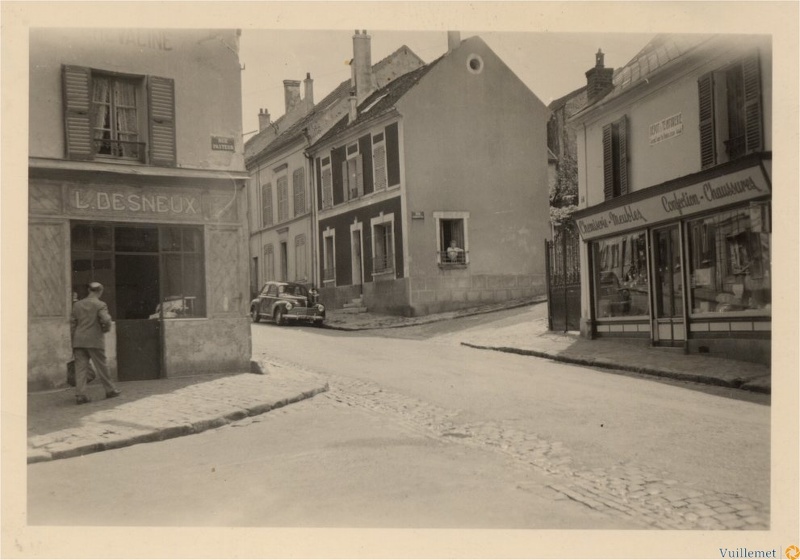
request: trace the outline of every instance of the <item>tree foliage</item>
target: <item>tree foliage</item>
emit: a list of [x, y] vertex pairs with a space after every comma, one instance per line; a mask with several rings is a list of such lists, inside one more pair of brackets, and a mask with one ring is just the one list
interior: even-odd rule
[[553, 226], [557, 227], [562, 226], [570, 221], [573, 213], [577, 210], [578, 196], [578, 171], [575, 156], [567, 152], [557, 165], [556, 180], [549, 193], [550, 211], [550, 219]]

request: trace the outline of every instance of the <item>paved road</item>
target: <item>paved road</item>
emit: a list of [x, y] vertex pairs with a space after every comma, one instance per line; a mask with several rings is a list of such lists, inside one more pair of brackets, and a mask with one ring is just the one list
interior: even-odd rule
[[[520, 356], [469, 349], [457, 344], [458, 323], [448, 322], [445, 336], [429, 330], [423, 338], [405, 330], [399, 335], [333, 332], [303, 327], [253, 326], [254, 355], [268, 362], [285, 363], [327, 375], [331, 391], [304, 402], [204, 434], [28, 467], [30, 519], [32, 524], [193, 525], [546, 528], [764, 528], [769, 522], [769, 407], [710, 395], [656, 382]], [[485, 318], [483, 325], [471, 322], [471, 328], [493, 328]]]

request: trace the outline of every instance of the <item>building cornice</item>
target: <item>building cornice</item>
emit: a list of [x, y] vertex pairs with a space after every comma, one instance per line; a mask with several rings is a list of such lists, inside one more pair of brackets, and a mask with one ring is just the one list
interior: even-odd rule
[[66, 172], [107, 174], [136, 177], [164, 179], [233, 180], [247, 180], [249, 176], [246, 171], [242, 170], [231, 171], [206, 169], [157, 167], [96, 162], [75, 161], [69, 160], [29, 157], [29, 174], [53, 172]]

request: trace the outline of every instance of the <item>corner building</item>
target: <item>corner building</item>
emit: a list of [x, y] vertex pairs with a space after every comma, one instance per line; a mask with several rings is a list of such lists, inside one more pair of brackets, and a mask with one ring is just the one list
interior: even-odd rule
[[30, 36], [30, 71], [28, 337], [28, 386], [31, 391], [64, 386], [65, 365], [71, 356], [69, 317], [73, 299], [85, 297], [88, 281], [101, 281], [114, 325], [106, 339], [110, 370], [121, 381], [249, 369], [251, 346], [248, 316], [248, 261], [244, 162], [241, 129], [241, 88], [237, 30], [33, 29]]
[[769, 36], [658, 35], [626, 66], [615, 71], [604, 67], [602, 53], [598, 51], [595, 67], [588, 71], [588, 105], [570, 118], [578, 131], [580, 209], [574, 214], [582, 239], [582, 335], [593, 337], [611, 337], [770, 364], [771, 329], [772, 53]]

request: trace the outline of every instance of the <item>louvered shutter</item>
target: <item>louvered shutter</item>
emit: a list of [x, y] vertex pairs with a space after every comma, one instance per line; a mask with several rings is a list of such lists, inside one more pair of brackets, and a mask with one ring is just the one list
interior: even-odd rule
[[619, 194], [624, 195], [628, 194], [628, 159], [627, 136], [627, 116], [624, 116], [617, 121], [619, 140], [618, 148], [619, 166]]
[[149, 150], [151, 165], [176, 166], [175, 104], [174, 79], [151, 76], [148, 79], [149, 139], [150, 143]]
[[362, 181], [363, 187], [360, 191], [362, 195], [374, 192], [373, 162], [372, 161], [372, 136], [368, 134], [358, 139], [359, 151], [363, 160], [360, 167], [363, 173], [363, 177]]
[[387, 172], [388, 186], [400, 185], [400, 167], [398, 123], [393, 123], [385, 128], [385, 139], [387, 162]]
[[89, 160], [93, 158], [91, 121], [91, 72], [89, 68], [74, 66], [63, 66], [62, 71], [65, 129], [66, 158], [80, 160]]
[[603, 127], [603, 159], [604, 181], [604, 199], [608, 200], [614, 197], [613, 155], [613, 136], [612, 125], [608, 124]]
[[747, 153], [762, 150], [761, 93], [759, 59], [757, 54], [745, 58], [742, 62], [744, 81], [744, 103], [746, 134], [746, 149]]
[[375, 191], [380, 191], [386, 189], [387, 184], [386, 163], [386, 154], [385, 145], [382, 143], [375, 147], [374, 150], [373, 157], [375, 169], [374, 176], [374, 187]]
[[363, 172], [364, 168], [363, 157], [360, 152], [356, 159], [356, 179], [355, 183], [356, 183], [357, 196], [361, 198], [364, 194], [364, 189]]
[[714, 97], [714, 82], [712, 73], [708, 73], [700, 77], [698, 81], [699, 105], [699, 123], [701, 168], [703, 169], [716, 165], [716, 159], [715, 117]]

